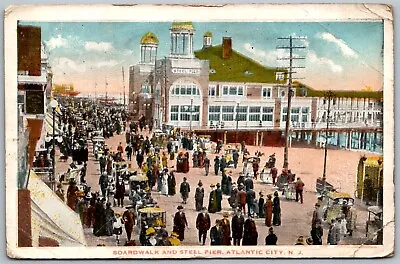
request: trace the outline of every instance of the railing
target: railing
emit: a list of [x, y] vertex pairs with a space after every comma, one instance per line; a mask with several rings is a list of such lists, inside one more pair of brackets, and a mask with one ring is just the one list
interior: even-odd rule
[[36, 175], [40, 177], [40, 178], [51, 190], [55, 191], [56, 183], [57, 182], [54, 175], [52, 173], [52, 167], [34, 167], [30, 168], [35, 172]]

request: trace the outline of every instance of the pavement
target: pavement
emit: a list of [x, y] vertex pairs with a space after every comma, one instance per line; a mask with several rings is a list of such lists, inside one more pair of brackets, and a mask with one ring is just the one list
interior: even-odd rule
[[[316, 179], [322, 175], [323, 167], [324, 149], [291, 147], [289, 151], [289, 167], [296, 176], [301, 178], [305, 184], [304, 191], [304, 203], [287, 200], [281, 197], [281, 207], [282, 225], [273, 228], [278, 238], [278, 245], [294, 245], [300, 235], [306, 237], [310, 236], [312, 214], [317, 197], [315, 190]], [[155, 191], [152, 192], [152, 196], [167, 213], [167, 231], [172, 232], [173, 217], [177, 207], [182, 201], [179, 194], [179, 185], [183, 181], [183, 177], [187, 177], [191, 190], [187, 203], [184, 207], [189, 227], [185, 232], [185, 239], [182, 244], [183, 246], [199, 245], [195, 223], [197, 215], [195, 208], [194, 193], [198, 182], [201, 178], [205, 190], [204, 205], [208, 205], [210, 184], [221, 182], [221, 174], [215, 176], [213, 170], [213, 160], [216, 154], [209, 154], [211, 162], [210, 173], [207, 177], [203, 168], [192, 168], [190, 162], [190, 169], [188, 173], [176, 173], [177, 195], [167, 197]], [[364, 153], [341, 150], [329, 150], [327, 162], [327, 181], [335, 186], [340, 191], [355, 195], [357, 165], [360, 157]], [[353, 233], [353, 237], [347, 237], [339, 244], [360, 244], [365, 242], [365, 225], [368, 214], [364, 206], [354, 205], [357, 212], [357, 230]], [[89, 144], [89, 157], [86, 180], [92, 191], [98, 191], [99, 165], [91, 153], [91, 144]], [[277, 159], [276, 168], [282, 168], [283, 160], [283, 148], [273, 147], [264, 147], [246, 146], [253, 155], [257, 150], [264, 153], [259, 164], [265, 164], [270, 154], [275, 153]], [[116, 241], [114, 237], [97, 237], [92, 234], [92, 229], [84, 228], [85, 235], [88, 246], [95, 246], [102, 243], [108, 246], [116, 246]], [[258, 245], [265, 245], [265, 238], [268, 234], [268, 228], [264, 224], [264, 219], [255, 218], [258, 234]], [[254, 180], [254, 188], [258, 198], [258, 194], [261, 190], [265, 195], [275, 192], [273, 186]], [[210, 214], [212, 226], [216, 219], [221, 219], [224, 211], [232, 212], [227, 200], [227, 196], [224, 196], [222, 204], [222, 212]], [[106, 143], [114, 150], [121, 141], [125, 148], [125, 134], [106, 139]], [[57, 158], [56, 173], [64, 173], [71, 161], [65, 162], [59, 162]], [[237, 169], [232, 168], [233, 175], [232, 179], [235, 183], [243, 167], [240, 157]], [[323, 245], [327, 242], [328, 227], [324, 226]], [[126, 241], [125, 229], [120, 239], [120, 245]], [[125, 208], [113, 207], [114, 212], [124, 212]], [[138, 229], [134, 228], [134, 238], [138, 243]], [[175, 161], [168, 160], [168, 167], [176, 166]], [[138, 168], [134, 156], [131, 163], [133, 168]], [[126, 196], [125, 205], [129, 205], [129, 200]], [[210, 244], [209, 234], [205, 245]], [[149, 134], [144, 131], [144, 135]]]

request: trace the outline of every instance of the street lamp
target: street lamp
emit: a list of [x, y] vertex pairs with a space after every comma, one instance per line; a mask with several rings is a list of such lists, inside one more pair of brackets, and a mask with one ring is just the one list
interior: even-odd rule
[[324, 186], [323, 185], [323, 189], [325, 192], [326, 180], [326, 171], [327, 155], [328, 137], [328, 133], [330, 117], [330, 113], [331, 101], [334, 96], [333, 92], [332, 91], [328, 91], [325, 95], [325, 100], [329, 101], [328, 102], [328, 105], [326, 119], [326, 123], [325, 140], [324, 159], [323, 175], [322, 179]]
[[235, 102], [237, 103], [236, 108], [236, 129], [235, 138], [235, 142], [238, 143], [238, 132], [239, 116], [239, 107], [240, 103], [239, 101]]
[[193, 105], [193, 98], [191, 98], [190, 101], [191, 105], [190, 103], [190, 133], [192, 130], [192, 115], [193, 111], [192, 113]]
[[52, 173], [50, 181], [52, 188], [54, 191], [54, 187], [53, 180], [55, 180], [55, 111], [58, 106], [58, 102], [54, 99], [52, 99], [50, 103], [50, 105], [52, 109], [52, 116], [53, 114], [52, 123], [52, 163]]

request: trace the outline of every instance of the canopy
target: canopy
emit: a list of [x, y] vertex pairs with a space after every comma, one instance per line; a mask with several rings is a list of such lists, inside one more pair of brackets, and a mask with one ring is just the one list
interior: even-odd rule
[[138, 209], [138, 212], [141, 213], [163, 213], [166, 211], [158, 207], [146, 207], [144, 208]]
[[38, 241], [38, 237], [46, 237], [56, 240], [60, 246], [86, 246], [86, 242], [82, 225], [79, 215], [70, 209], [65, 203], [61, 201], [53, 191], [37, 176], [35, 172], [31, 170], [29, 178], [28, 188], [31, 194], [32, 226], [32, 233], [33, 241]]
[[352, 197], [347, 193], [331, 192], [330, 191], [327, 195], [329, 198], [334, 199], [343, 198], [347, 199], [351, 198], [352, 200]]

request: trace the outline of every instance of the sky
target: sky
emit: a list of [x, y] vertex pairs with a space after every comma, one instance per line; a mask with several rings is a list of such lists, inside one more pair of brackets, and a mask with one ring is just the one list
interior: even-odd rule
[[[203, 33], [209, 31], [213, 33], [212, 45], [221, 45], [223, 37], [231, 37], [233, 49], [255, 60], [268, 67], [283, 67], [288, 66], [287, 61], [277, 59], [288, 56], [288, 51], [276, 47], [288, 45], [288, 40], [278, 40], [279, 37], [307, 37], [303, 40], [294, 40], [294, 45], [307, 48], [294, 50], [294, 55], [305, 57], [305, 60], [296, 60], [294, 66], [305, 66], [304, 70], [299, 68], [293, 77], [315, 89], [326, 90], [361, 90], [368, 86], [375, 90], [383, 90], [383, 22], [326, 22], [298, 23], [258, 22], [250, 23], [239, 22], [233, 23], [219, 22], [193, 23], [195, 29], [194, 44], [194, 50], [202, 49]], [[42, 31], [42, 41], [45, 45], [49, 56], [49, 61], [54, 75], [53, 82], [59, 84], [74, 84], [75, 89], [83, 93], [94, 93], [96, 84], [97, 93], [105, 93], [105, 84], [107, 79], [108, 87], [108, 93], [123, 93], [123, 86], [122, 67], [124, 71], [125, 90], [128, 91], [129, 66], [137, 64], [140, 59], [140, 39], [147, 32], [154, 32], [159, 39], [158, 58], [162, 58], [169, 55], [170, 45], [169, 29], [172, 22], [94, 22], [90, 23], [66, 22], [31, 22], [23, 21], [19, 24], [40, 26]]]

